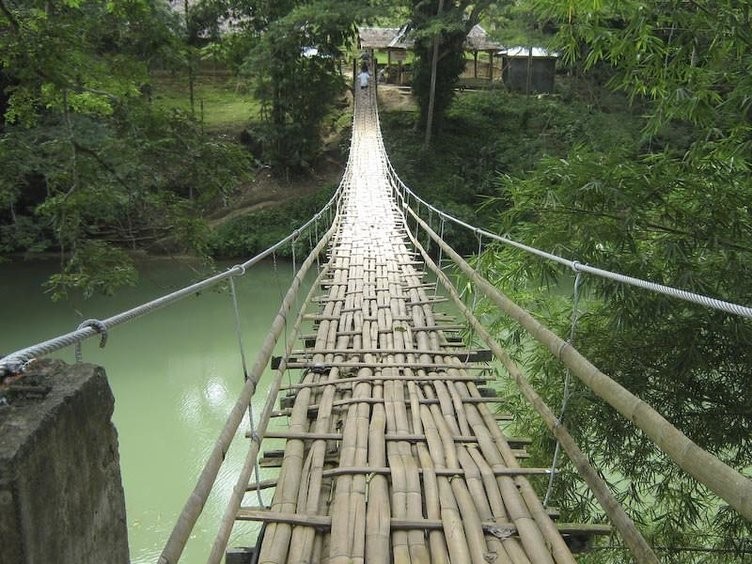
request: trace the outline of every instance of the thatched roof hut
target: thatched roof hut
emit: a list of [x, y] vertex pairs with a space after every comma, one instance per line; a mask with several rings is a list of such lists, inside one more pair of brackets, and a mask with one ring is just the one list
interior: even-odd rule
[[[414, 43], [404, 27], [399, 28], [359, 27], [359, 45], [362, 51], [367, 52], [371, 59], [376, 51], [386, 51], [388, 59], [386, 71], [388, 77], [396, 77], [388, 81], [402, 84], [405, 79], [402, 64], [408, 51], [412, 50]], [[479, 24], [472, 28], [465, 42], [465, 50], [473, 53], [474, 57], [473, 73], [474, 77], [478, 78], [478, 53], [487, 53], [489, 60], [489, 69], [488, 76], [489, 80], [493, 80], [493, 57], [503, 47], [489, 38], [487, 33]], [[398, 62], [398, 68], [395, 74], [393, 67], [393, 61]]]

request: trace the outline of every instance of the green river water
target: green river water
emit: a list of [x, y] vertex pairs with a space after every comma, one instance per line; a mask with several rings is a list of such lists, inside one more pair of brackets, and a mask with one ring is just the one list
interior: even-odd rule
[[[115, 397], [114, 421], [118, 431], [123, 484], [125, 490], [131, 559], [135, 563], [155, 562], [241, 388], [243, 377], [231, 298], [228, 291], [209, 290], [147, 316], [112, 329], [106, 348], [100, 351], [94, 339], [83, 345], [84, 361], [104, 365]], [[55, 265], [50, 263], [21, 263], [0, 265], [0, 306], [5, 322], [0, 325], [0, 353], [4, 354], [76, 328], [83, 319], [103, 319], [198, 280], [190, 264], [166, 259], [142, 263], [138, 287], [124, 290], [116, 296], [52, 303], [41, 286]], [[257, 264], [237, 284], [243, 335], [249, 366], [266, 334], [292, 277], [290, 263], [268, 263]], [[240, 436], [234, 443], [181, 561], [189, 564], [204, 562], [247, 448], [247, 440]], [[229, 546], [253, 545], [257, 528], [255, 524], [237, 524]], [[255, 414], [259, 414], [267, 393], [268, 369], [254, 397]], [[70, 350], [53, 355], [72, 361], [74, 353]], [[257, 497], [248, 495], [247, 504], [258, 505]], [[272, 441], [264, 441], [264, 449], [277, 448]], [[275, 470], [263, 471], [262, 478], [274, 476]], [[245, 421], [238, 435], [249, 429]]]

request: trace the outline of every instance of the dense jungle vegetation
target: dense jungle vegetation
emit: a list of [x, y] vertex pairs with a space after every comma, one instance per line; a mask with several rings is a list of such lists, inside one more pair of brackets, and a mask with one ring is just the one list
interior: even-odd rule
[[[249, 256], [310, 217], [333, 190], [331, 181], [317, 194], [288, 204], [213, 223], [242, 201], [251, 185], [270, 175], [291, 184], [315, 174], [323, 160], [343, 162], [347, 151], [347, 73], [358, 23], [407, 24], [416, 43], [413, 92], [417, 109], [381, 113], [387, 147], [404, 181], [447, 212], [542, 249], [595, 266], [747, 305], [752, 303], [751, 133], [752, 105], [752, 37], [749, 5], [733, 0], [630, 0], [614, 3], [591, 0], [444, 1], [438, 15], [439, 0], [201, 0], [189, 3], [154, 0], [0, 0], [0, 256], [14, 261], [26, 253], [55, 252], [61, 267], [48, 283], [51, 294], [110, 292], [137, 279], [132, 252], [190, 252], [205, 256]], [[476, 264], [489, 279], [564, 337], [570, 334], [575, 317], [574, 343], [594, 364], [652, 405], [701, 446], [749, 476], [752, 468], [752, 327], [750, 321], [590, 277], [581, 280], [579, 309], [573, 313], [572, 274], [506, 247], [487, 246]], [[525, 360], [528, 377], [551, 407], [568, 406], [562, 418], [666, 562], [740, 562], [752, 557], [752, 525], [671, 464], [639, 431], [575, 381], [563, 398], [566, 373], [481, 300], [476, 307], [516, 357]], [[487, 91], [457, 92], [462, 40], [479, 21], [502, 44], [543, 45], [560, 53], [556, 92], [541, 97], [512, 94], [500, 84]], [[564, 459], [551, 497], [565, 521], [600, 521], [604, 516]], [[531, 465], [549, 465], [555, 445], [523, 403], [512, 395], [506, 408], [519, 417], [517, 433], [533, 437]], [[584, 558], [594, 562], [630, 562], [617, 537]], [[432, 139], [425, 141], [434, 40], [439, 46]], [[468, 252], [475, 250], [475, 237], [449, 227], [446, 238]], [[207, 84], [207, 68], [226, 73]], [[302, 56], [312, 46], [319, 55]]]

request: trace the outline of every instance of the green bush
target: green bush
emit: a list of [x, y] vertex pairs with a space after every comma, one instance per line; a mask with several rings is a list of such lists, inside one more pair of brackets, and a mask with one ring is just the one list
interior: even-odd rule
[[[381, 118], [387, 150], [394, 166], [403, 181], [425, 199], [439, 208], [481, 227], [489, 227], [497, 213], [509, 205], [502, 179], [507, 176], [522, 177], [534, 169], [543, 157], [563, 158], [574, 145], [585, 144], [595, 147], [635, 147], [640, 141], [639, 121], [629, 111], [621, 97], [611, 97], [609, 107], [597, 109], [584, 101], [570, 100], [564, 101], [556, 96], [535, 97], [508, 93], [502, 90], [459, 93], [447, 114], [443, 129], [428, 149], [423, 147], [423, 132], [416, 128], [417, 115], [412, 112], [383, 112]], [[475, 252], [475, 236], [451, 228], [447, 239], [463, 252]], [[488, 199], [493, 199], [493, 207], [483, 205]]]
[[[321, 190], [313, 196], [300, 198], [279, 206], [254, 212], [235, 218], [223, 223], [211, 232], [208, 242], [208, 253], [215, 258], [245, 258], [253, 256], [270, 247], [303, 225], [320, 210], [333, 195], [335, 188], [331, 187]], [[301, 234], [299, 245], [296, 249], [297, 253], [308, 248], [308, 234]], [[277, 252], [277, 256], [288, 257], [292, 254], [290, 245], [286, 245]]]

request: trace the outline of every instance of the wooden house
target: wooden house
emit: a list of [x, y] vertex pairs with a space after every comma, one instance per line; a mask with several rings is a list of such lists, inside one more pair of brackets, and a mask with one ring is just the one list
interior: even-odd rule
[[[360, 27], [359, 32], [359, 44], [361, 52], [373, 60], [377, 52], [387, 52], [387, 63], [383, 69], [385, 82], [402, 85], [410, 82], [410, 72], [408, 53], [413, 50], [414, 43], [405, 28], [392, 28]], [[494, 63], [496, 54], [503, 46], [490, 40], [487, 33], [479, 24], [472, 28], [465, 42], [465, 51], [473, 54], [473, 61], [469, 64], [463, 76], [474, 78], [484, 78], [491, 81], [498, 77], [498, 66]], [[479, 54], [487, 54], [487, 62], [479, 60]]]

